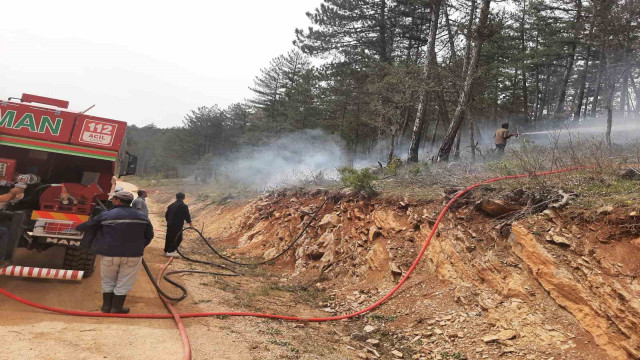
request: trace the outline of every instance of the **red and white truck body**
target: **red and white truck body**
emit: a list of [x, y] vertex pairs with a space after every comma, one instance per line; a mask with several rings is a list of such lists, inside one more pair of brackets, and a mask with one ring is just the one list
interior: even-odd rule
[[[125, 137], [127, 123], [120, 121], [68, 110], [68, 102], [61, 100], [26, 94], [18, 100], [0, 101], [0, 196], [23, 181], [30, 181], [22, 197], [5, 204], [0, 203], [0, 227], [4, 218], [5, 228], [11, 228], [11, 246], [44, 249], [58, 244], [69, 247], [67, 254], [85, 253], [83, 269], [89, 271], [87, 263], [90, 259], [92, 271], [94, 256], [79, 247], [82, 234], [74, 230], [76, 224], [88, 219], [95, 211], [106, 203], [115, 183], [115, 177], [135, 173], [136, 158], [125, 151], [126, 141]], [[18, 231], [11, 224], [20, 222], [15, 217], [24, 217], [27, 230], [19, 234], [20, 239], [16, 239]], [[77, 258], [65, 262], [65, 268], [73, 268]], [[12, 249], [5, 249], [5, 257], [11, 256]], [[126, 167], [124, 173], [119, 172], [122, 164]], [[3, 249], [0, 243], [0, 261]]]

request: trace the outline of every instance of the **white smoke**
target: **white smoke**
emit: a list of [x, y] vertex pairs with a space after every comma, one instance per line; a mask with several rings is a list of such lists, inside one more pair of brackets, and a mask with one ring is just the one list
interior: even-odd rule
[[336, 169], [346, 164], [346, 159], [344, 142], [337, 136], [329, 135], [320, 130], [303, 130], [298, 132], [285, 135], [265, 145], [250, 147], [245, 147], [224, 159], [215, 159], [213, 163], [215, 176], [222, 176], [231, 181], [258, 189], [268, 189], [288, 185], [292, 185], [309, 179], [322, 177], [326, 179], [336, 178]]

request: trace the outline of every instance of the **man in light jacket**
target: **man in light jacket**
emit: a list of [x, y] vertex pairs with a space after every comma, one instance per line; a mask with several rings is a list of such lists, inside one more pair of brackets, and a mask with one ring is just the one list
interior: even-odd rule
[[495, 150], [499, 155], [503, 155], [507, 144], [507, 140], [513, 137], [518, 137], [518, 134], [511, 134], [509, 131], [509, 125], [510, 124], [506, 123], [501, 124], [501, 128], [496, 131], [494, 135]]
[[147, 217], [149, 213], [148, 208], [146, 202], [147, 194], [146, 190], [142, 189], [137, 190], [138, 197], [132, 202], [131, 207], [143, 213], [144, 213]]

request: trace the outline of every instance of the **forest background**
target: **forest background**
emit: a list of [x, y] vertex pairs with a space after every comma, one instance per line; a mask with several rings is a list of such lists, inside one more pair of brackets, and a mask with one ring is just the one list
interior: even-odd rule
[[308, 166], [312, 171], [332, 167], [402, 161], [453, 161], [462, 157], [474, 161], [488, 151], [481, 145], [492, 143], [493, 132], [505, 121], [518, 130], [552, 129], [585, 122], [607, 125], [608, 140], [614, 119], [634, 123], [640, 121], [640, 62], [640, 3], [630, 0], [324, 0], [319, 7], [307, 13], [311, 26], [294, 31], [292, 50], [275, 58], [261, 70], [250, 87], [254, 95], [224, 108], [214, 104], [204, 104], [175, 122], [180, 124], [171, 128], [130, 126], [128, 134], [129, 151], [139, 156], [138, 173], [143, 176], [168, 178], [188, 175], [198, 171], [215, 175], [224, 163], [252, 160], [233, 172], [257, 166], [283, 172], [278, 163]]

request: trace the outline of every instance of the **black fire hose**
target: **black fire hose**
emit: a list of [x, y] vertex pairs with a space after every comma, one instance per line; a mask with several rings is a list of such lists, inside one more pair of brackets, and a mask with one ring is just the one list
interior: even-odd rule
[[[188, 261], [212, 266], [226, 270], [226, 273], [208, 271], [192, 270], [178, 270], [165, 273], [163, 277], [166, 281], [180, 290], [181, 295], [176, 297], [168, 295], [162, 290], [152, 274], [143, 257], [142, 263], [145, 271], [153, 285], [160, 294], [167, 299], [178, 302], [186, 298], [188, 291], [184, 286], [169, 278], [169, 276], [181, 273], [189, 273], [204, 274], [220, 276], [239, 276], [240, 274], [236, 271], [223, 265], [191, 258], [182, 253], [179, 247], [176, 250], [181, 257]], [[326, 197], [324, 201], [314, 213], [296, 237], [288, 245], [285, 249], [270, 259], [253, 263], [244, 263], [233, 260], [221, 254], [221, 252], [215, 249], [201, 231], [193, 227], [188, 227], [181, 230], [176, 237], [176, 241], [186, 230], [195, 231], [212, 252], [225, 261], [240, 266], [253, 266], [264, 265], [277, 259], [289, 251], [302, 237], [308, 228], [328, 201], [330, 197]]]

